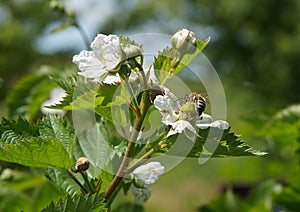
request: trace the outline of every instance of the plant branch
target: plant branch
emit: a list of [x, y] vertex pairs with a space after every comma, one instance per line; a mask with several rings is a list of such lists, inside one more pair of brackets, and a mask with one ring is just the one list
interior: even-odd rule
[[123, 159], [117, 173], [105, 193], [105, 202], [110, 204], [111, 200], [110, 199], [118, 186], [121, 182], [125, 174], [127, 169], [130, 162], [130, 159], [133, 158], [135, 151], [135, 143], [139, 134], [146, 114], [150, 106], [149, 92], [147, 89], [143, 94], [140, 107], [141, 115], [136, 121], [136, 122], [133, 129], [132, 134], [130, 139]]

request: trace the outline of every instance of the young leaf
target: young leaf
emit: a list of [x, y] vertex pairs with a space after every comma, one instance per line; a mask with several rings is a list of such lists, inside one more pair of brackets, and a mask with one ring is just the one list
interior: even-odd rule
[[71, 160], [68, 153], [62, 145], [59, 140], [52, 138], [31, 137], [33, 138], [24, 140], [15, 144], [0, 143], [1, 147], [0, 148], [0, 160], [9, 162], [16, 163], [27, 166], [40, 167], [47, 167], [52, 168], [69, 170], [71, 168], [72, 164]]
[[191, 54], [186, 54], [181, 57], [183, 58], [179, 58], [179, 53], [176, 49], [167, 47], [163, 51], [158, 53], [158, 57], [155, 58], [153, 66], [154, 66], [154, 71], [156, 76], [159, 80], [161, 82], [164, 84], [167, 79], [177, 74], [191, 62], [207, 45], [209, 41], [209, 38], [205, 40], [197, 40], [197, 47], [195, 52]]
[[173, 48], [166, 47], [163, 51], [158, 53], [158, 57], [155, 57], [153, 66], [154, 68], [154, 72], [157, 78], [158, 78], [160, 82], [165, 82], [166, 79], [172, 75], [171, 70], [172, 67], [173, 69], [172, 61], [175, 61], [178, 56], [178, 52]]

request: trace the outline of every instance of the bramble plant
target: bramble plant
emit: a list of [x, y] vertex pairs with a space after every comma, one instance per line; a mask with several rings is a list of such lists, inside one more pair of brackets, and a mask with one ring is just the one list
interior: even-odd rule
[[[31, 76], [20, 83], [10, 95], [9, 104], [14, 106], [11, 112], [12, 116], [22, 115], [27, 118], [3, 119], [0, 128], [0, 159], [6, 161], [39, 168], [45, 176], [64, 192], [65, 196], [58, 201], [51, 203], [44, 211], [68, 210], [84, 206], [84, 211], [105, 211], [109, 209], [117, 194], [122, 190], [127, 194], [131, 188], [136, 203], [142, 204], [150, 198], [151, 190], [149, 185], [155, 183], [157, 179], [172, 167], [164, 157], [192, 157], [199, 158], [264, 155], [265, 153], [254, 150], [238, 138], [240, 137], [231, 131], [228, 122], [221, 120], [213, 120], [212, 116], [204, 113], [207, 102], [203, 96], [194, 92], [178, 97], [167, 87], [168, 82], [188, 65], [208, 44], [209, 39], [202, 40], [197, 38], [193, 32], [183, 29], [175, 33], [171, 39], [172, 47], [167, 47], [155, 57], [152, 65], [145, 69], [143, 47], [127, 37], [98, 34], [92, 43], [90, 51], [84, 50], [73, 57], [73, 61], [79, 68], [78, 74], [69, 76], [49, 76], [57, 86], [48, 86], [48, 90], [52, 89], [49, 99], [42, 102], [34, 85], [46, 79], [45, 75]], [[38, 102], [45, 116], [37, 118], [37, 111], [26, 105]], [[31, 102], [19, 103], [18, 95], [32, 93]]]

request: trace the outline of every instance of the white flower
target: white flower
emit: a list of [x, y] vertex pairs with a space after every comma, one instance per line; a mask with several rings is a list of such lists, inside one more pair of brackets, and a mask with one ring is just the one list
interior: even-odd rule
[[153, 184], [164, 172], [164, 166], [163, 166], [158, 162], [150, 162], [150, 163], [140, 166], [133, 171], [133, 174], [135, 178], [145, 184]]
[[179, 109], [180, 105], [178, 100], [177, 100], [176, 96], [167, 89], [165, 87], [164, 92], [165, 90], [165, 95], [158, 95], [154, 100], [154, 105], [160, 112], [162, 116], [162, 122], [167, 125], [171, 125], [175, 123], [178, 120], [179, 116]]
[[195, 46], [197, 41], [197, 37], [196, 36], [193, 32], [186, 29], [181, 29], [172, 36], [171, 41], [172, 46], [178, 50], [179, 52], [188, 53], [192, 53], [196, 51], [196, 47]]
[[44, 102], [42, 104], [40, 108], [41, 112], [44, 114], [55, 114], [64, 115], [65, 113], [65, 111], [61, 110], [46, 108], [46, 106], [49, 106], [57, 104], [66, 96], [66, 91], [59, 87], [55, 87], [57, 88], [53, 88], [50, 93], [50, 98]]
[[135, 200], [136, 203], [141, 205], [149, 200], [151, 193], [151, 189], [149, 187], [145, 186], [143, 188], [139, 188], [133, 185], [132, 188], [132, 190]]
[[197, 135], [196, 126], [200, 129], [213, 128], [217, 128], [223, 130], [230, 128], [228, 122], [221, 120], [213, 121], [212, 117], [208, 114], [202, 113], [200, 117], [197, 114], [196, 107], [194, 112], [194, 107], [191, 107], [190, 103], [185, 103], [184, 105], [180, 105], [175, 95], [171, 93], [168, 89], [165, 88], [165, 95], [157, 95], [154, 101], [154, 106], [159, 110], [162, 116], [162, 121], [164, 124], [172, 126], [166, 137], [168, 137], [175, 134], [184, 132], [187, 137], [193, 141]]
[[[114, 74], [115, 70], [122, 60], [122, 50], [119, 39], [116, 35], [109, 35], [107, 36], [102, 34], [98, 34], [98, 35], [91, 44], [92, 51], [85, 51], [87, 50], [82, 51], [77, 55], [73, 56], [73, 62], [77, 65], [81, 72], [77, 73], [80, 75], [84, 76], [84, 77], [93, 79], [96, 82], [105, 82], [105, 78], [110, 74]], [[112, 84], [120, 81], [120, 77], [117, 75], [110, 75], [109, 84]]]

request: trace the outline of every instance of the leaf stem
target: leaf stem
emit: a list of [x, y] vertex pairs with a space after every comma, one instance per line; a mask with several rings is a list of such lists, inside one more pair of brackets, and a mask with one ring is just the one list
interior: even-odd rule
[[87, 187], [89, 191], [89, 193], [94, 193], [95, 191], [93, 190], [95, 190], [91, 184], [89, 180], [85, 171], [80, 171], [79, 173], [81, 174], [84, 180], [87, 185]]
[[72, 179], [72, 181], [73, 179], [75, 183], [79, 185], [79, 187], [83, 190], [85, 194], [88, 194], [89, 192], [78, 180], [71, 172], [66, 170], [66, 171], [68, 174]]
[[74, 25], [78, 30], [83, 40], [84, 44], [85, 44], [87, 49], [90, 49], [90, 43], [89, 39], [87, 35], [83, 29], [78, 23], [74, 23]]

